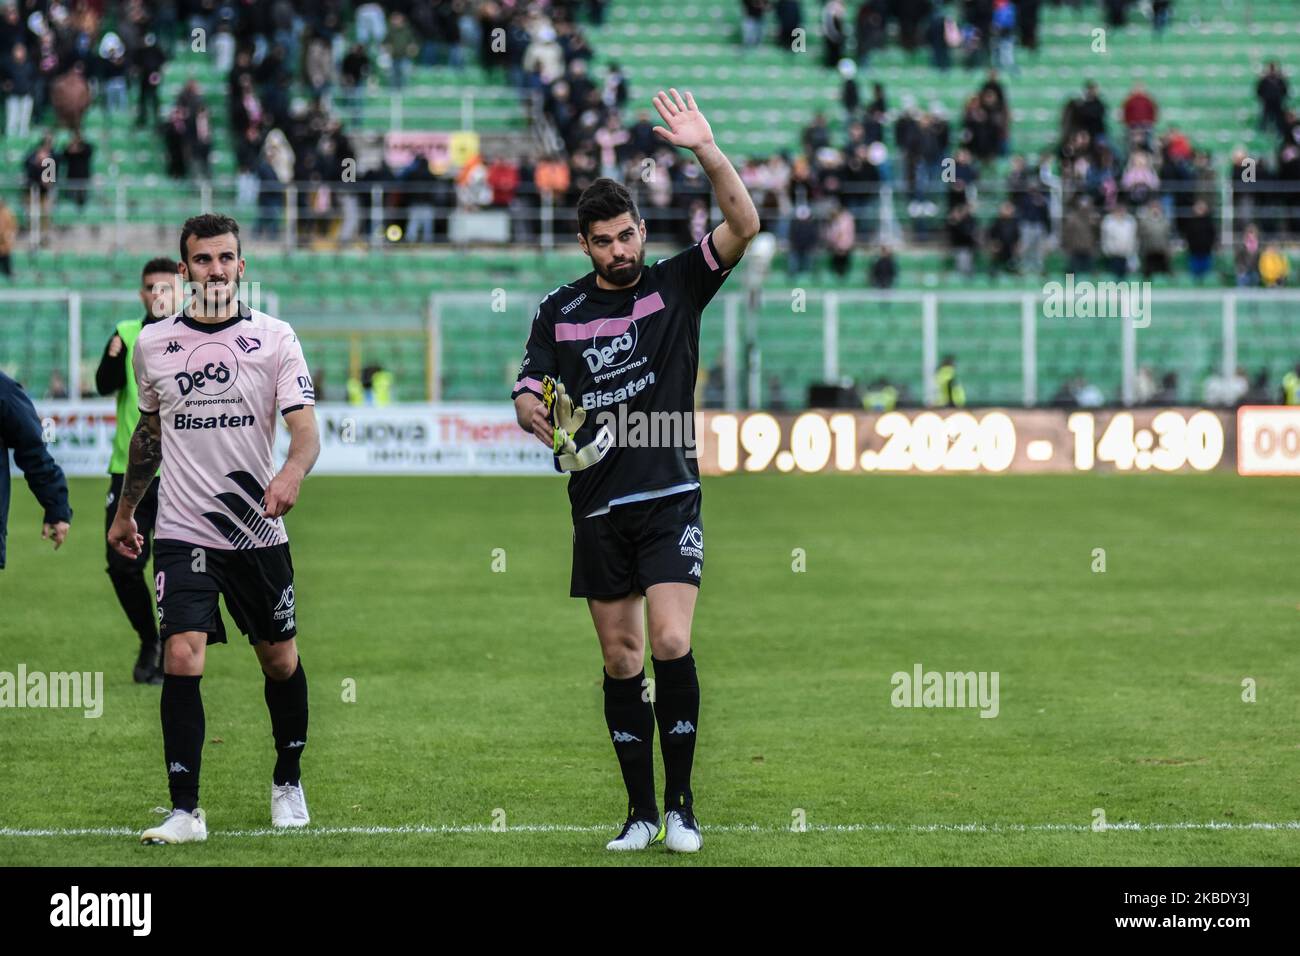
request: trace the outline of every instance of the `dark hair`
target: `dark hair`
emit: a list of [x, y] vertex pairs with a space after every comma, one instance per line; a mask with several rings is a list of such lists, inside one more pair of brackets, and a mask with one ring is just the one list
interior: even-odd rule
[[639, 223], [640, 217], [636, 204], [628, 190], [621, 184], [612, 179], [603, 177], [596, 180], [582, 192], [577, 205], [577, 216], [580, 233], [585, 237], [589, 235], [589, 228], [593, 222], [613, 219], [625, 213], [630, 213], [634, 224]]
[[180, 260], [187, 263], [187, 240], [192, 236], [202, 239], [217, 237], [229, 233], [235, 235], [237, 242], [237, 255], [242, 256], [242, 244], [239, 238], [239, 225], [233, 218], [215, 214], [203, 214], [189, 219], [184, 223], [180, 239]]
[[143, 268], [141, 275], [142, 282], [148, 275], [160, 273], [172, 275], [177, 272], [177, 262], [165, 257], [155, 257], [148, 261]]

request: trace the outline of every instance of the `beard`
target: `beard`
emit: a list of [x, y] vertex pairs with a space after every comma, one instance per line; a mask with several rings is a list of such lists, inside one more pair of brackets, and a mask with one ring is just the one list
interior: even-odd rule
[[632, 284], [638, 279], [643, 268], [645, 255], [644, 246], [641, 247], [635, 261], [618, 266], [602, 267], [593, 260], [593, 265], [598, 274], [612, 285], [625, 286]]

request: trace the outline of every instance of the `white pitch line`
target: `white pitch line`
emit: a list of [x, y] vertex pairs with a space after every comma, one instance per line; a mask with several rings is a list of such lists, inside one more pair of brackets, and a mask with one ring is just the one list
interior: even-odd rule
[[[495, 830], [490, 824], [446, 825], [413, 824], [390, 826], [310, 827], [303, 829], [280, 829], [212, 830], [209, 836], [224, 838], [250, 838], [269, 837], [300, 838], [345, 835], [464, 834], [497, 833], [602, 833], [617, 829], [617, 825], [523, 824]], [[1093, 829], [1091, 824], [998, 824], [970, 823], [903, 824], [875, 823], [871, 824], [808, 824], [806, 832], [853, 833], [862, 832], [905, 833], [961, 832], [967, 833], [1058, 832], [1087, 832]], [[1300, 831], [1300, 821], [1236, 823], [1211, 821], [1203, 823], [1148, 823], [1126, 822], [1105, 825], [1105, 830], [1129, 832], [1193, 831]], [[140, 828], [113, 827], [93, 828], [26, 828], [0, 827], [0, 838], [119, 837], [139, 835]], [[703, 830], [714, 833], [792, 832], [788, 826], [765, 826], [757, 824], [702, 825]]]

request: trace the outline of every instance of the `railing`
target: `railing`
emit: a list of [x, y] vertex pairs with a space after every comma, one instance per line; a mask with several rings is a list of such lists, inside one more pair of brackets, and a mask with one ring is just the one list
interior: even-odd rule
[[[147, 227], [171, 234], [189, 215], [219, 210], [242, 220], [246, 241], [275, 243], [287, 249], [319, 245], [367, 245], [374, 250], [397, 243], [469, 245], [535, 243], [545, 252], [570, 241], [577, 210], [563, 197], [540, 192], [532, 182], [521, 183], [509, 205], [493, 205], [488, 191], [474, 202], [452, 181], [264, 182], [249, 173], [234, 179], [187, 181], [99, 177], [89, 180], [59, 182], [43, 195], [39, 188], [0, 184], [0, 193], [24, 220], [21, 240], [33, 251], [72, 227], [95, 226], [112, 252], [130, 248], [138, 238], [132, 231]], [[854, 217], [856, 243], [947, 248], [948, 185], [930, 182], [915, 188], [882, 183], [844, 183], [841, 200]], [[1285, 242], [1300, 241], [1300, 182], [1236, 184], [1224, 180], [1207, 195], [1212, 212], [1217, 218], [1220, 251], [1229, 251], [1247, 221], [1258, 224], [1267, 238]], [[692, 242], [690, 205], [697, 199], [705, 204], [710, 225], [723, 217], [706, 182], [688, 192], [675, 192], [670, 207], [653, 206], [644, 184], [632, 179], [629, 183], [653, 240]], [[1160, 201], [1178, 245], [1177, 218], [1187, 215], [1195, 200], [1208, 194], [1189, 183], [1175, 183], [1151, 197]], [[969, 188], [981, 236], [1003, 201], [1016, 199], [1004, 181]], [[785, 243], [792, 227], [794, 204], [754, 189], [765, 227]], [[1049, 224], [1045, 248], [1050, 250], [1059, 239], [1064, 205], [1075, 193], [1057, 184], [1046, 195]], [[832, 198], [813, 200], [812, 213], [822, 228], [835, 206]]]
[[[708, 307], [701, 330], [699, 402], [703, 407], [760, 408], [776, 404], [771, 383], [780, 384], [785, 404], [799, 406], [809, 385], [864, 386], [882, 378], [899, 389], [906, 404], [934, 402], [934, 371], [942, 357], [953, 354], [971, 403], [1033, 406], [1053, 403], [1065, 382], [1077, 373], [1090, 380], [1108, 404], [1148, 404], [1140, 369], [1178, 377], [1172, 396], [1183, 402], [1214, 403], [1200, 388], [1206, 376], [1230, 377], [1245, 363], [1251, 376], [1264, 369], [1271, 400], [1281, 377], [1300, 360], [1300, 292], [1280, 290], [1191, 291], [1153, 290], [1141, 283], [1095, 284], [1074, 281], [1041, 292], [848, 292], [793, 289], [790, 296], [724, 290]], [[261, 307], [290, 321], [302, 337], [309, 364], [329, 382], [329, 398], [342, 398], [341, 382], [366, 365], [382, 365], [396, 374], [398, 400], [506, 401], [540, 293], [536, 290], [498, 288], [474, 293], [429, 292], [422, 308], [384, 309], [380, 317], [359, 319], [347, 303], [260, 288]], [[140, 311], [135, 293], [91, 290], [0, 291], [0, 368], [29, 386], [38, 398], [57, 374], [72, 397], [88, 393], [94, 366], [116, 321]], [[1087, 316], [1080, 307], [1085, 293], [1093, 297]]]

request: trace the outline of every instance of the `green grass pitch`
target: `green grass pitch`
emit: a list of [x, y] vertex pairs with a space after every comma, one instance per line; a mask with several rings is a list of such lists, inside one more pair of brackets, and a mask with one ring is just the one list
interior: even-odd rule
[[[134, 837], [166, 800], [156, 689], [130, 683], [134, 644], [102, 569], [104, 480], [74, 480], [74, 535], [57, 555], [39, 537], [39, 511], [19, 481], [9, 524], [9, 568], [0, 575], [0, 671], [104, 671], [105, 713], [95, 720], [70, 710], [0, 709], [0, 865], [271, 864], [938, 864], [1235, 865], [1300, 863], [1300, 668], [1295, 491], [1291, 482], [1215, 476], [741, 476], [705, 481], [706, 568], [692, 636], [704, 693], [694, 786], [706, 842], [701, 855], [607, 854], [602, 847], [621, 821], [625, 799], [602, 716], [600, 657], [584, 603], [567, 597], [571, 535], [562, 481], [530, 478], [311, 478], [291, 519], [301, 649], [311, 688], [311, 735], [303, 772], [314, 824], [305, 832], [269, 835], [270, 733], [256, 660], [242, 638], [211, 649], [203, 689], [207, 718], [202, 797], [212, 834], [205, 845], [143, 848]], [[920, 663], [928, 670], [999, 672], [1001, 711], [893, 708], [891, 675]], [[1105, 549], [1106, 573], [1093, 572], [1095, 548]], [[806, 553], [806, 572], [792, 571], [794, 548]], [[1255, 681], [1256, 702], [1243, 702], [1243, 679]], [[496, 548], [505, 549], [505, 573], [491, 570]], [[343, 701], [346, 680], [355, 680], [356, 702]], [[1112, 828], [1092, 830], [1097, 807]], [[807, 831], [791, 830], [801, 810]]]

